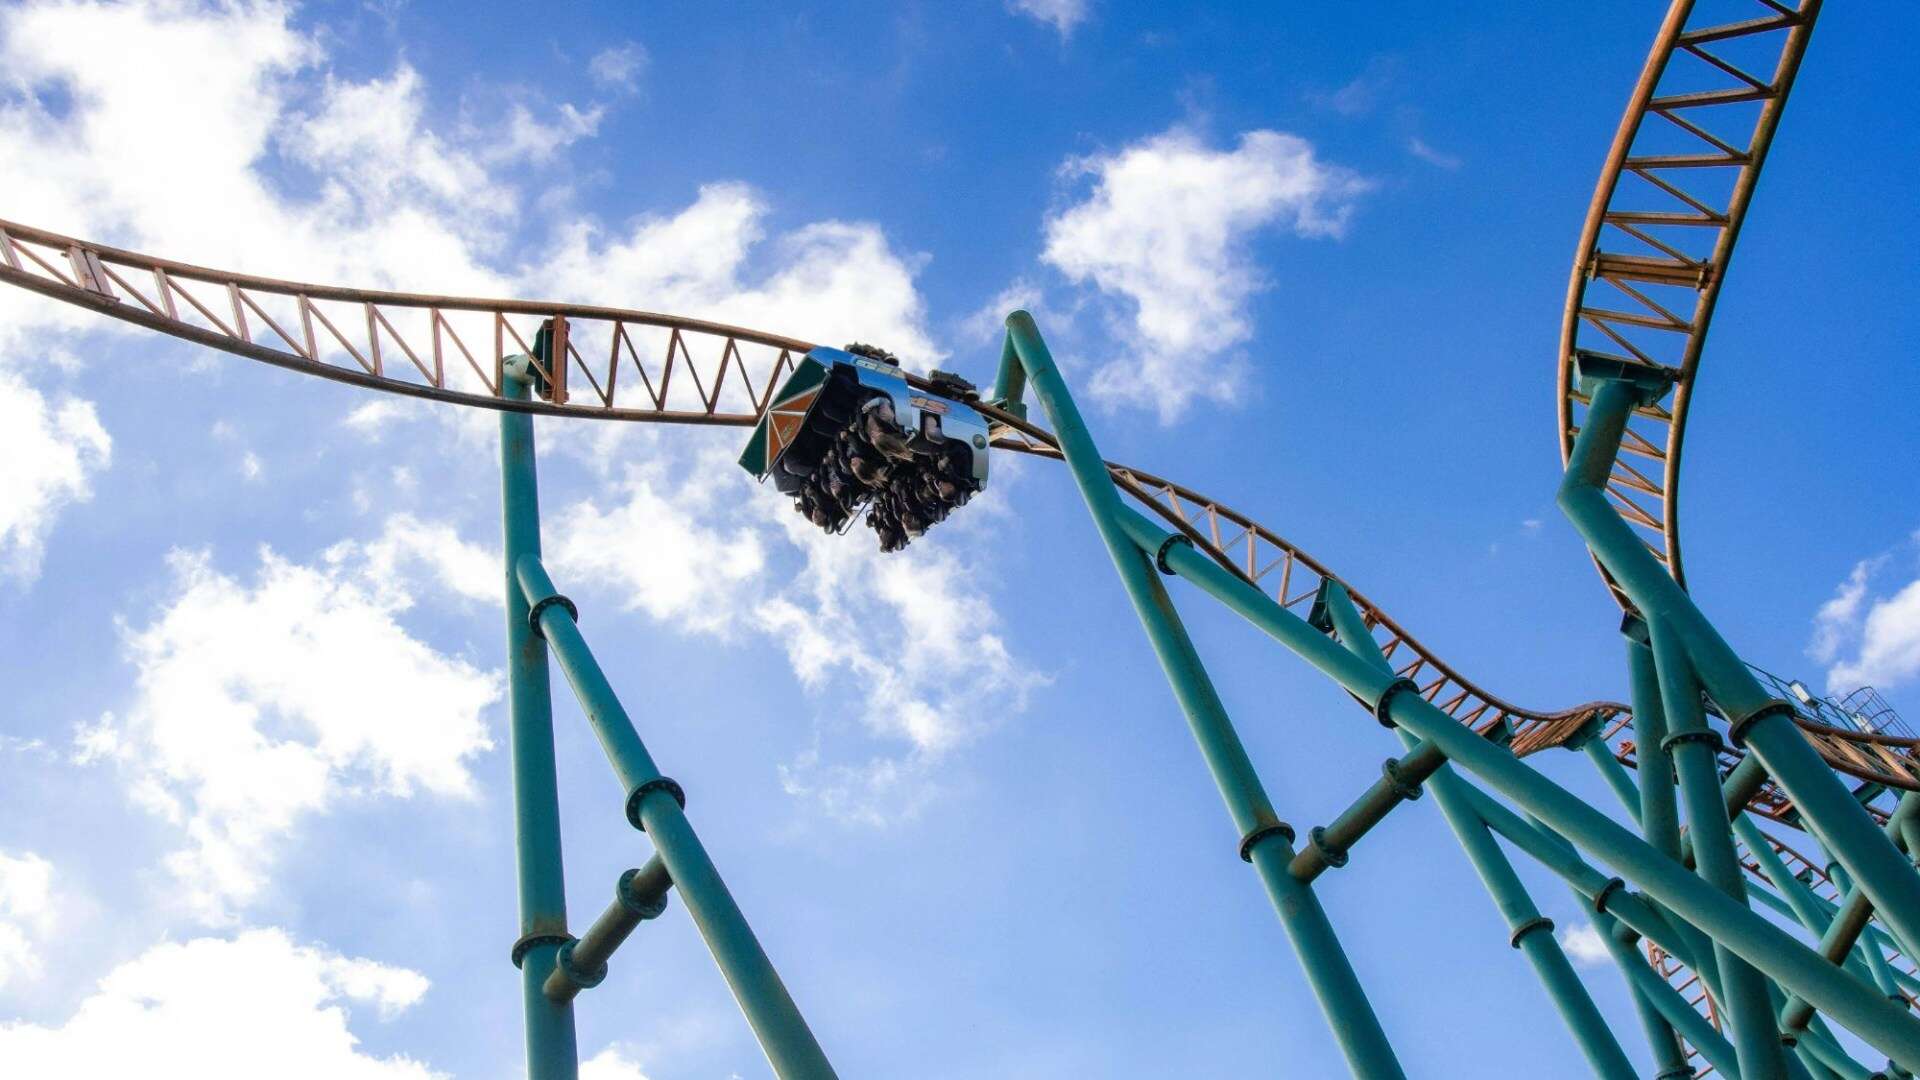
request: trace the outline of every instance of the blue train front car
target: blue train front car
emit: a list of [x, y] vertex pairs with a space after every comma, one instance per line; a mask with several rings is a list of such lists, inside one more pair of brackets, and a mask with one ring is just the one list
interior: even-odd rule
[[986, 485], [989, 434], [987, 420], [964, 400], [973, 396], [972, 386], [954, 376], [933, 372], [934, 393], [915, 389], [906, 380], [894, 359], [881, 350], [855, 345], [846, 350], [818, 347], [811, 350], [774, 394], [739, 462], [761, 482], [771, 477], [779, 491], [794, 498], [796, 511], [828, 532], [844, 532], [864, 511], [884, 553], [900, 550]]

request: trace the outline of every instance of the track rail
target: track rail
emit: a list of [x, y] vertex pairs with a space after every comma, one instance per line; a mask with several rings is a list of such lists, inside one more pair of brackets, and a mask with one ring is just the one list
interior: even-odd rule
[[[1680, 538], [1680, 470], [1686, 424], [1704, 342], [1752, 195], [1821, 7], [1821, 0], [1800, 0], [1797, 6], [1772, 0], [1752, 0], [1756, 17], [1718, 25], [1692, 25], [1694, 0], [1675, 0], [1657, 36], [1605, 163], [1577, 245], [1565, 311], [1556, 383], [1559, 439], [1563, 463], [1570, 453], [1586, 402], [1571, 377], [1576, 351], [1602, 352], [1672, 369], [1678, 378], [1670, 406], [1647, 406], [1630, 419], [1622, 450], [1648, 463], [1644, 469], [1621, 461], [1606, 486], [1614, 505], [1683, 587], [1686, 583]], [[1623, 609], [1632, 606], [1609, 578], [1606, 584]]]
[[[424, 295], [325, 286], [225, 272], [112, 248], [22, 224], [0, 220], [0, 281], [201, 345], [310, 375], [434, 401], [547, 415], [636, 422], [749, 426], [810, 344], [798, 339], [657, 313], [591, 306]], [[1296, 611], [1304, 611], [1331, 569], [1298, 546], [1229, 505], [1142, 469], [1109, 463], [1115, 483], [1218, 562]], [[1423, 697], [1480, 732], [1511, 724], [1516, 752], [1526, 754], [1565, 743], [1598, 724], [1620, 732], [1631, 719], [1628, 705], [1606, 700], [1546, 711], [1514, 705], [1471, 680], [1405, 629], [1371, 598], [1349, 585], [1353, 600], [1399, 674], [1416, 681]], [[1825, 760], [1845, 773], [1900, 788], [1920, 790], [1913, 740], [1846, 732], [1800, 718]], [[511, 401], [500, 396], [503, 358], [527, 349], [541, 320], [564, 320], [566, 367], [548, 375], [574, 388], [563, 403]], [[1052, 434], [983, 402], [1001, 449], [1057, 458]], [[1755, 800], [1777, 817], [1785, 797], [1769, 786]]]

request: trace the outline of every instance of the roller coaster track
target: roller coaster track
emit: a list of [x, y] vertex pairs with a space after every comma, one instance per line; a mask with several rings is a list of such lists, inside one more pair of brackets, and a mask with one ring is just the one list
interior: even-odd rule
[[[732, 426], [753, 425], [810, 342], [671, 315], [604, 307], [423, 295], [323, 286], [213, 270], [96, 244], [23, 224], [0, 221], [0, 282], [201, 345], [310, 375], [438, 402], [573, 418]], [[1577, 245], [1555, 378], [1562, 459], [1570, 452], [1587, 404], [1572, 377], [1576, 354], [1602, 352], [1670, 369], [1677, 385], [1669, 406], [1644, 406], [1631, 419], [1622, 448], [1653, 464], [1644, 471], [1621, 462], [1608, 480], [1609, 497], [1679, 584], [1685, 585], [1679, 534], [1679, 471], [1687, 421], [1705, 339], [1739, 232], [1821, 4], [1756, 0], [1758, 17], [1719, 25], [1692, 25], [1694, 0], [1675, 0], [1662, 25], [1607, 157]], [[1515, 706], [1467, 678], [1350, 584], [1352, 600], [1399, 675], [1414, 680], [1421, 695], [1462, 724], [1485, 734], [1510, 734], [1514, 752], [1524, 755], [1598, 736], [1626, 766], [1637, 763], [1630, 706], [1599, 700], [1552, 711]], [[1222, 566], [1302, 613], [1334, 572], [1298, 546], [1230, 506], [1142, 469], [1108, 462], [1115, 484]], [[1919, 740], [1840, 729], [1800, 712], [1797, 725], [1831, 768], [1868, 784], [1920, 792]], [[502, 394], [506, 357], [529, 351], [535, 329], [551, 318], [555, 329], [552, 400], [511, 400]], [[1001, 408], [979, 402], [999, 449], [1058, 459], [1052, 434]], [[1722, 1017], [1695, 974], [1648, 942], [1649, 962], [1717, 1026]], [[1769, 834], [1775, 853], [1830, 905], [1842, 898], [1824, 869]], [[1795, 826], [1794, 808], [1770, 780], [1748, 804], [1751, 812]], [[1750, 853], [1741, 861], [1756, 879], [1766, 878]], [[1722, 770], [1737, 764], [1737, 751], [1722, 749]], [[1622, 591], [1606, 580], [1618, 604], [1632, 609]], [[1896, 954], [1892, 960], [1912, 974], [1914, 961]]]
[[[751, 426], [779, 383], [812, 345], [801, 340], [669, 315], [591, 306], [422, 295], [322, 286], [213, 270], [100, 245], [18, 223], [0, 221], [0, 281], [205, 346], [315, 376], [434, 401], [563, 417], [684, 424]], [[1309, 606], [1330, 568], [1272, 530], [1220, 501], [1141, 469], [1112, 463], [1109, 470], [1122, 488], [1221, 564], [1297, 611]], [[1558, 710], [1533, 710], [1506, 701], [1467, 678], [1357, 589], [1352, 598], [1401, 674], [1418, 682], [1422, 695], [1461, 722], [1484, 732], [1510, 725], [1517, 753], [1562, 745], [1596, 724], [1619, 733], [1631, 717], [1626, 704], [1601, 700]], [[1844, 731], [1801, 717], [1801, 725], [1829, 763], [1853, 777], [1920, 791], [1920, 765], [1910, 756], [1916, 741]], [[546, 319], [557, 320], [566, 365], [544, 375], [563, 389], [560, 402], [508, 400], [500, 394], [502, 364], [508, 355], [528, 351], [535, 329]], [[1012, 414], [982, 402], [1001, 449], [1048, 457], [1058, 456], [1051, 434]], [[1786, 811], [1785, 795], [1769, 785], [1756, 798], [1754, 808], [1773, 817]], [[1619, 751], [1631, 763], [1629, 743]]]
[[[1670, 406], [1646, 405], [1630, 420], [1622, 450], [1648, 461], [1657, 477], [1622, 461], [1608, 480], [1608, 496], [1681, 586], [1686, 584], [1679, 535], [1679, 480], [1687, 417], [1706, 337], [1736, 241], [1822, 2], [1804, 0], [1796, 7], [1770, 0], [1753, 0], [1756, 18], [1716, 25], [1691, 25], [1693, 0], [1677, 0], [1669, 10], [1606, 159], [1577, 247], [1564, 317], [1557, 380], [1559, 440], [1563, 464], [1571, 452], [1585, 403], [1572, 376], [1576, 351], [1603, 352], [1670, 369], [1678, 375]], [[1632, 606], [1610, 579], [1609, 588], [1623, 609]], [[1765, 79], [1748, 68], [1771, 71]]]

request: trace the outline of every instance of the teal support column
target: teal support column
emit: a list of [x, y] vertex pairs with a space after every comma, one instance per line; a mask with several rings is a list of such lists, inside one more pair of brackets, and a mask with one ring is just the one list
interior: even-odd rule
[[[541, 549], [536, 466], [532, 416], [523, 412], [500, 413], [508, 671], [509, 740], [512, 759], [521, 937], [513, 948], [513, 960], [520, 970], [526, 1027], [527, 1074], [531, 1080], [574, 1080], [577, 1075], [577, 1047], [571, 1002], [551, 1001], [541, 989], [561, 946], [568, 942], [547, 646], [528, 624], [528, 602], [514, 578], [513, 566], [520, 557], [538, 557]], [[508, 361], [504, 389], [510, 400], [526, 400], [530, 380], [524, 356]]]
[[[1841, 963], [1857, 942], [1870, 928], [1870, 920], [1876, 909], [1866, 893], [1857, 887], [1842, 895], [1842, 900], [1818, 946], [1819, 954], [1835, 964]], [[1906, 823], [1920, 813], [1920, 793], [1910, 792], [1904, 794], [1885, 824], [1883, 836], [1898, 837]], [[1781, 1019], [1783, 1030], [1797, 1031], [1806, 1025], [1818, 1003], [1811, 1003], [1802, 996], [1789, 1001]], [[1895, 1061], [1911, 1071], [1917, 1068], [1914, 1064], [1895, 1056]]]
[[[1662, 704], [1670, 731], [1666, 738], [1687, 810], [1688, 829], [1699, 875], [1742, 906], [1747, 906], [1744, 871], [1734, 850], [1717, 764], [1720, 739], [1706, 724], [1700, 687], [1678, 642], [1665, 623], [1654, 621], [1649, 627]], [[1788, 1068], [1763, 974], [1721, 945], [1714, 943], [1715, 960], [1743, 1080], [1783, 1080]]]
[[[1644, 1030], [1655, 1065], [1654, 1080], [1676, 1080], [1693, 1077], [1693, 1071], [1671, 1025], [1649, 998], [1632, 972], [1625, 973], [1629, 992]], [[1637, 786], [1599, 732], [1595, 732], [1581, 744], [1580, 749], [1595, 766], [1635, 823], [1639, 823], [1642, 812]], [[1621, 957], [1610, 940], [1609, 948], [1618, 964]]]
[[[1873, 981], [1889, 998], [1905, 1008], [1908, 1004], [1905, 997], [1894, 984], [1892, 974], [1883, 954], [1869, 943], [1863, 950], [1858, 942], [1850, 959], [1863, 953], [1868, 971]], [[1843, 896], [1854, 889], [1853, 883], [1843, 867], [1836, 863], [1832, 863], [1826, 868], [1829, 878]]]
[[[1509, 945], [1525, 955], [1597, 1077], [1619, 1080], [1636, 1080], [1633, 1067], [1553, 935], [1554, 924], [1539, 911], [1484, 820], [1468, 802], [1460, 779], [1440, 760], [1426, 781], [1442, 814], [1509, 927]], [[1341, 644], [1383, 673], [1391, 675], [1393, 670], [1373, 639], [1344, 585], [1327, 578], [1321, 588], [1320, 603]], [[1403, 730], [1396, 732], [1410, 753], [1431, 748]]]
[[1681, 843], [1673, 761], [1666, 741], [1669, 730], [1652, 650], [1647, 643], [1630, 636], [1627, 645], [1632, 702], [1634, 709], [1634, 731], [1639, 789], [1638, 823], [1649, 844], [1672, 858], [1680, 858]]
[[1616, 796], [1629, 811], [1637, 824], [1641, 821], [1643, 813], [1634, 781], [1625, 768], [1616, 758], [1604, 738], [1596, 735], [1584, 742], [1580, 750], [1590, 759]]
[[1910, 955], [1920, 940], [1920, 876], [1796, 729], [1792, 704], [1770, 697], [1733, 650], [1609, 503], [1604, 490], [1632, 408], [1665, 392], [1663, 379], [1649, 369], [1622, 377], [1582, 378], [1591, 401], [1556, 500], [1594, 553], [1646, 619], [1672, 632], [1702, 685], [1728, 717], [1730, 737], [1756, 755], [1773, 779], [1793, 800], [1808, 829], [1839, 862], [1846, 866]]
[[1168, 543], [1169, 533], [1123, 506], [1118, 521], [1142, 551], [1161, 552], [1169, 568], [1239, 613], [1396, 724], [1437, 745], [1457, 771], [1470, 772], [1636, 882], [1650, 896], [1794, 992], [1823, 998], [1820, 1008], [1905, 1065], [1920, 1061], [1920, 1023], [1833, 967], [1767, 919], [1732, 900], [1574, 794], [1558, 786], [1502, 748], [1490, 744], [1433, 705], [1330, 640], [1297, 615], [1184, 544]]
[[702, 936], [775, 1071], [782, 1080], [829, 1080], [835, 1073], [684, 813], [684, 795], [678, 784], [662, 775], [577, 627], [571, 603], [559, 594], [537, 557], [523, 556], [515, 566], [524, 597], [538, 610], [537, 624], [573, 689], [626, 794], [626, 817], [652, 839], [673, 885]]
[[1355, 1076], [1369, 1078], [1396, 1078], [1405, 1075], [1314, 891], [1292, 877], [1287, 868], [1293, 854], [1290, 828], [1278, 818], [1202, 663], [1148, 557], [1134, 547], [1117, 521], [1124, 507], [1090, 435], [1030, 315], [1019, 310], [1008, 317], [1008, 348], [1014, 351], [1053, 427], [1065, 460], [1240, 835], [1240, 855], [1254, 865]]
[[[1596, 1076], [1616, 1080], [1636, 1080], [1634, 1069], [1556, 940], [1553, 922], [1541, 914], [1483, 820], [1466, 801], [1451, 770], [1443, 765], [1427, 782], [1442, 813], [1508, 925], [1510, 946], [1523, 952], [1559, 1012]], [[1411, 750], [1416, 740], [1403, 731], [1401, 737]]]
[[[1636, 946], [1639, 936], [1605, 911], [1592, 910], [1595, 927], [1638, 999], [1646, 1001], [1668, 1025], [1669, 1038], [1676, 1031], [1699, 1051], [1703, 1057], [1719, 1071], [1729, 1077], [1739, 1077], [1733, 1046], [1686, 999], [1655, 971]], [[1656, 1080], [1679, 1080], [1692, 1077], [1694, 1071], [1677, 1045], [1665, 1056], [1660, 1051], [1660, 1044], [1656, 1043]]]
[[1005, 340], [995, 380], [988, 399], [990, 403], [1024, 420], [1028, 415], [1024, 397], [1026, 382], [1025, 370], [1020, 362], [1012, 337], [1008, 336]]
[[[1789, 868], [1774, 850], [1763, 831], [1748, 818], [1740, 818], [1733, 823], [1734, 830], [1763, 874], [1774, 886], [1791, 916], [1816, 937], [1826, 934], [1831, 918], [1819, 909], [1818, 899]], [[1858, 978], [1865, 980], [1870, 977], [1864, 965], [1856, 958], [1849, 957], [1848, 964]]]

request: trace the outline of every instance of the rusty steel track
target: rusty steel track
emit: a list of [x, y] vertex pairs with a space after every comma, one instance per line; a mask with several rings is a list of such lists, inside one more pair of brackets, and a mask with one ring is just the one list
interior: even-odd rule
[[[1622, 450], [1650, 463], [1645, 470], [1621, 462], [1606, 485], [1612, 502], [1681, 586], [1686, 584], [1679, 529], [1680, 467], [1688, 414], [1705, 339], [1741, 228], [1822, 2], [1803, 0], [1796, 6], [1769, 0], [1753, 0], [1754, 18], [1713, 25], [1693, 25], [1694, 0], [1676, 0], [1668, 12], [1608, 154], [1577, 245], [1564, 317], [1556, 383], [1559, 442], [1563, 464], [1571, 451], [1585, 402], [1571, 376], [1576, 351], [1601, 352], [1671, 369], [1677, 378], [1670, 406], [1645, 406], [1630, 420]], [[1632, 606], [1609, 579], [1608, 587], [1623, 609]]]

